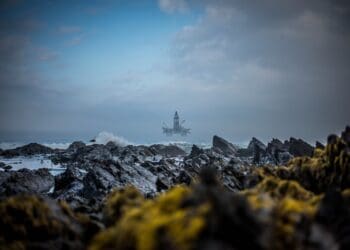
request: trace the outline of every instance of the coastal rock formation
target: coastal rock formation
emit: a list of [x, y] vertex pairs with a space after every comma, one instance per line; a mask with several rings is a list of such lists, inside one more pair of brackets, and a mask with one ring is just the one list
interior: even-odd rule
[[[300, 140], [292, 139], [283, 143], [275, 138], [266, 146], [254, 137], [247, 149], [237, 149], [228, 154], [216, 147], [204, 149], [194, 146], [189, 154], [184, 156], [181, 150], [156, 146], [117, 146], [111, 143], [107, 145], [88, 145], [76, 143], [67, 149], [55, 152], [50, 156], [67, 168], [63, 173], [54, 177], [47, 170], [0, 171], [0, 249], [63, 249], [265, 249], [306, 249], [350, 249], [349, 218], [350, 214], [350, 126], [340, 136], [330, 135], [325, 148], [318, 147], [314, 149]], [[54, 186], [53, 193], [47, 194], [50, 185]], [[37, 194], [28, 196], [20, 193]], [[275, 165], [276, 161], [284, 164]]]
[[47, 169], [10, 171], [0, 171], [0, 249], [146, 249], [306, 249], [350, 249], [350, 236], [348, 223], [350, 216], [350, 130], [348, 126], [340, 136], [330, 135], [326, 146], [315, 149], [302, 140], [292, 139], [284, 142], [274, 139], [266, 145], [254, 137], [246, 149], [238, 148], [218, 137], [212, 148], [203, 149], [194, 145], [188, 155], [174, 145], [132, 146], [119, 147], [113, 143], [87, 145], [77, 141], [65, 150], [57, 150], [49, 156], [67, 169], [53, 178]]
[[350, 131], [348, 127], [340, 138], [335, 136], [330, 136], [325, 150], [317, 152], [312, 158], [308, 157], [295, 158], [287, 167], [264, 167], [255, 169], [260, 179], [253, 187], [237, 193], [230, 192], [220, 184], [220, 178], [212, 168], [200, 172], [200, 182], [190, 187], [178, 186], [152, 200], [145, 200], [134, 190], [115, 190], [107, 200], [108, 210], [117, 201], [116, 209], [118, 216], [110, 216], [111, 212], [105, 214], [110, 226], [96, 236], [90, 245], [90, 249], [244, 249], [348, 249], [350, 245], [350, 236], [348, 222], [350, 215], [350, 193], [349, 189], [350, 180], [347, 176], [350, 168], [350, 142], [349, 138]]
[[47, 147], [37, 143], [31, 143], [24, 146], [15, 148], [16, 149], [11, 149], [5, 150], [1, 152], [1, 156], [7, 157], [24, 156], [30, 156], [38, 154], [50, 154], [54, 152], [55, 150], [49, 147]]

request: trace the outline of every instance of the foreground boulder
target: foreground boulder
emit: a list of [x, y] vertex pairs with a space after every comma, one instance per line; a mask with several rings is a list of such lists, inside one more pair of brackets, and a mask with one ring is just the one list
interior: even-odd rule
[[106, 219], [113, 226], [95, 237], [90, 247], [91, 250], [104, 249], [205, 249], [209, 247], [213, 249], [262, 249], [259, 237], [261, 233], [261, 228], [244, 198], [225, 191], [213, 176], [205, 176], [201, 178], [203, 184], [197, 186], [192, 189], [180, 186], [163, 195], [158, 196], [152, 201], [146, 201], [136, 192], [129, 188], [114, 193], [108, 198]]
[[85, 216], [73, 213], [65, 203], [57, 203], [54, 201], [33, 196], [14, 196], [0, 202], [0, 249], [45, 249], [49, 250], [70, 249], [84, 249], [89, 240], [99, 229], [98, 225], [93, 223]]
[[28, 170], [30, 169], [21, 169], [17, 171], [0, 172], [0, 197], [7, 197], [12, 195], [21, 194], [45, 194], [49, 192], [52, 187], [53, 189], [54, 183], [54, 178], [51, 174], [48, 169]]

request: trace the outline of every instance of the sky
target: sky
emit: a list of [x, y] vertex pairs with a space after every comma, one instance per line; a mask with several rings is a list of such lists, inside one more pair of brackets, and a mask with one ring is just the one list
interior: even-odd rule
[[[287, 139], [291, 136], [304, 139], [312, 143], [316, 140], [324, 141], [329, 133], [338, 133], [350, 123], [350, 2], [345, 0], [161, 0], [73, 0], [69, 1], [13, 0], [1, 0], [0, 8], [0, 141], [66, 141], [91, 139], [101, 131], [108, 131], [133, 142], [144, 143], [172, 140], [185, 140], [193, 142], [209, 142], [215, 133], [235, 143], [245, 142], [254, 136], [264, 141], [274, 138]], [[171, 124], [175, 110], [179, 110], [180, 118], [186, 120], [185, 125], [191, 129], [191, 135], [186, 138], [169, 138], [162, 134], [162, 123]]]

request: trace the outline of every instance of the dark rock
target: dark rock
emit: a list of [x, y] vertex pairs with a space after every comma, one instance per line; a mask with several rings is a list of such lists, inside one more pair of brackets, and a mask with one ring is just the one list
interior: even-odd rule
[[82, 181], [85, 174], [80, 171], [77, 167], [73, 166], [68, 166], [64, 173], [55, 176], [55, 192], [65, 189], [71, 185], [71, 183], [75, 182], [76, 181]]
[[236, 155], [237, 151], [237, 149], [234, 145], [222, 138], [216, 135], [214, 135], [212, 143], [214, 151], [215, 149], [219, 149], [225, 156], [229, 156]]
[[90, 220], [85, 216], [74, 214], [65, 203], [58, 203], [54, 201], [34, 196], [23, 195], [8, 198], [0, 203], [0, 249], [51, 249], [55, 250], [66, 249], [70, 250], [81, 249], [86, 249], [86, 245], [93, 236], [100, 229], [98, 225]]
[[284, 144], [279, 140], [275, 138], [273, 138], [271, 142], [269, 142], [267, 146], [267, 150], [269, 153], [273, 153], [273, 151], [277, 150], [282, 151], [286, 151], [286, 148]]
[[85, 159], [95, 161], [101, 161], [110, 160], [112, 159], [112, 155], [111, 153], [106, 146], [102, 145], [95, 145], [91, 151], [85, 155]]
[[267, 147], [260, 141], [254, 137], [253, 137], [249, 144], [247, 149], [251, 152], [252, 152], [253, 160], [252, 158], [252, 163], [256, 165], [264, 164], [263, 160], [262, 159], [264, 156], [265, 158], [267, 153], [266, 151]]
[[[0, 196], [5, 197], [12, 195], [21, 194], [46, 194], [54, 185], [54, 177], [50, 173], [48, 169], [40, 169], [36, 170], [20, 169], [22, 170], [6, 172], [6, 179], [1, 183], [0, 188]], [[2, 172], [0, 172], [0, 175], [5, 174]]]
[[90, 169], [83, 179], [82, 181], [84, 186], [80, 193], [83, 197], [88, 199], [99, 198], [100, 196], [101, 200], [105, 194], [106, 195], [110, 189], [118, 184], [118, 181], [114, 175], [107, 169], [100, 166], [94, 166], [96, 167]]
[[334, 134], [332, 134], [328, 136], [327, 140], [327, 144], [335, 144], [337, 142], [338, 138], [338, 136]]
[[348, 146], [350, 146], [350, 126], [346, 126], [345, 130], [342, 132], [341, 137]]
[[74, 153], [78, 151], [77, 150], [86, 146], [86, 144], [81, 141], [76, 141], [71, 144], [70, 145], [67, 149], [67, 151]]
[[259, 149], [262, 151], [265, 151], [267, 147], [266, 146], [266, 145], [256, 138], [254, 136], [249, 143], [248, 148], [248, 150], [254, 151], [255, 150], [258, 148]]
[[110, 142], [106, 143], [106, 147], [110, 150], [114, 149], [115, 148], [119, 146], [114, 142], [112, 141], [108, 141]]
[[150, 149], [155, 151], [155, 153], [166, 157], [173, 157], [182, 156], [186, 155], [186, 152], [177, 146], [175, 145], [166, 145], [156, 144], [150, 146]]
[[161, 191], [169, 189], [169, 187], [161, 178], [157, 178], [156, 183], [157, 192], [161, 192]]
[[55, 152], [55, 150], [51, 148], [47, 147], [37, 143], [31, 143], [24, 146], [15, 148], [15, 149], [4, 150], [2, 153], [2, 156], [7, 157], [26, 156], [30, 156], [40, 154], [51, 154]]
[[193, 145], [189, 156], [191, 158], [198, 156], [204, 153], [204, 150], [195, 145]]
[[300, 139], [290, 138], [290, 140], [285, 142], [285, 145], [289, 153], [296, 157], [303, 156], [307, 156], [311, 157], [313, 155], [314, 149], [311, 145], [304, 141]]
[[271, 142], [268, 143], [267, 148], [267, 152], [275, 165], [281, 165], [286, 164], [292, 157], [293, 159], [293, 155], [288, 152], [288, 147], [279, 140], [274, 138]]
[[51, 157], [51, 160], [55, 163], [72, 163], [77, 162], [82, 163], [92, 161], [98, 162], [101, 161], [110, 160], [112, 159], [112, 155], [109, 149], [104, 145], [96, 144], [87, 146], [83, 146], [80, 142], [76, 142], [71, 145], [68, 149], [62, 152], [57, 153]]
[[325, 149], [325, 147], [321, 142], [317, 141], [316, 142], [315, 148], [320, 149]]
[[187, 171], [181, 170], [179, 174], [175, 179], [175, 183], [179, 184], [183, 184], [190, 185], [192, 181], [192, 177], [186, 172]]
[[[316, 247], [315, 243], [326, 245], [323, 249], [331, 249], [329, 245], [333, 245], [334, 249], [350, 249], [350, 223], [350, 205], [349, 200], [344, 199], [340, 192], [334, 191], [327, 192], [322, 200], [318, 210], [316, 214], [311, 233], [312, 239], [316, 242], [313, 242]], [[319, 237], [321, 231], [323, 237]]]

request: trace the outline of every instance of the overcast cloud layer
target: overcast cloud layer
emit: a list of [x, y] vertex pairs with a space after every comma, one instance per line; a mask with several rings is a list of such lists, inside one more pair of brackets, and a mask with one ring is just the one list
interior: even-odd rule
[[[255, 136], [265, 140], [275, 137], [285, 139], [291, 136], [303, 138], [311, 142], [324, 139], [330, 133], [338, 132], [350, 123], [349, 107], [350, 103], [350, 10], [348, 1], [314, 0], [266, 0], [262, 1], [226, 0], [187, 1], [183, 0], [160, 0], [129, 4], [125, 1], [79, 1], [75, 4], [49, 2], [44, 5], [35, 0], [31, 5], [12, 1], [2, 2], [0, 9], [0, 140], [43, 140], [82, 139], [92, 137], [101, 131], [109, 131], [136, 142], [153, 142], [167, 139], [161, 133], [162, 120], [170, 124], [174, 110], [179, 110], [192, 132], [189, 141], [210, 141], [212, 134], [218, 134], [235, 142], [245, 141]], [[49, 15], [55, 9], [56, 15]]]

